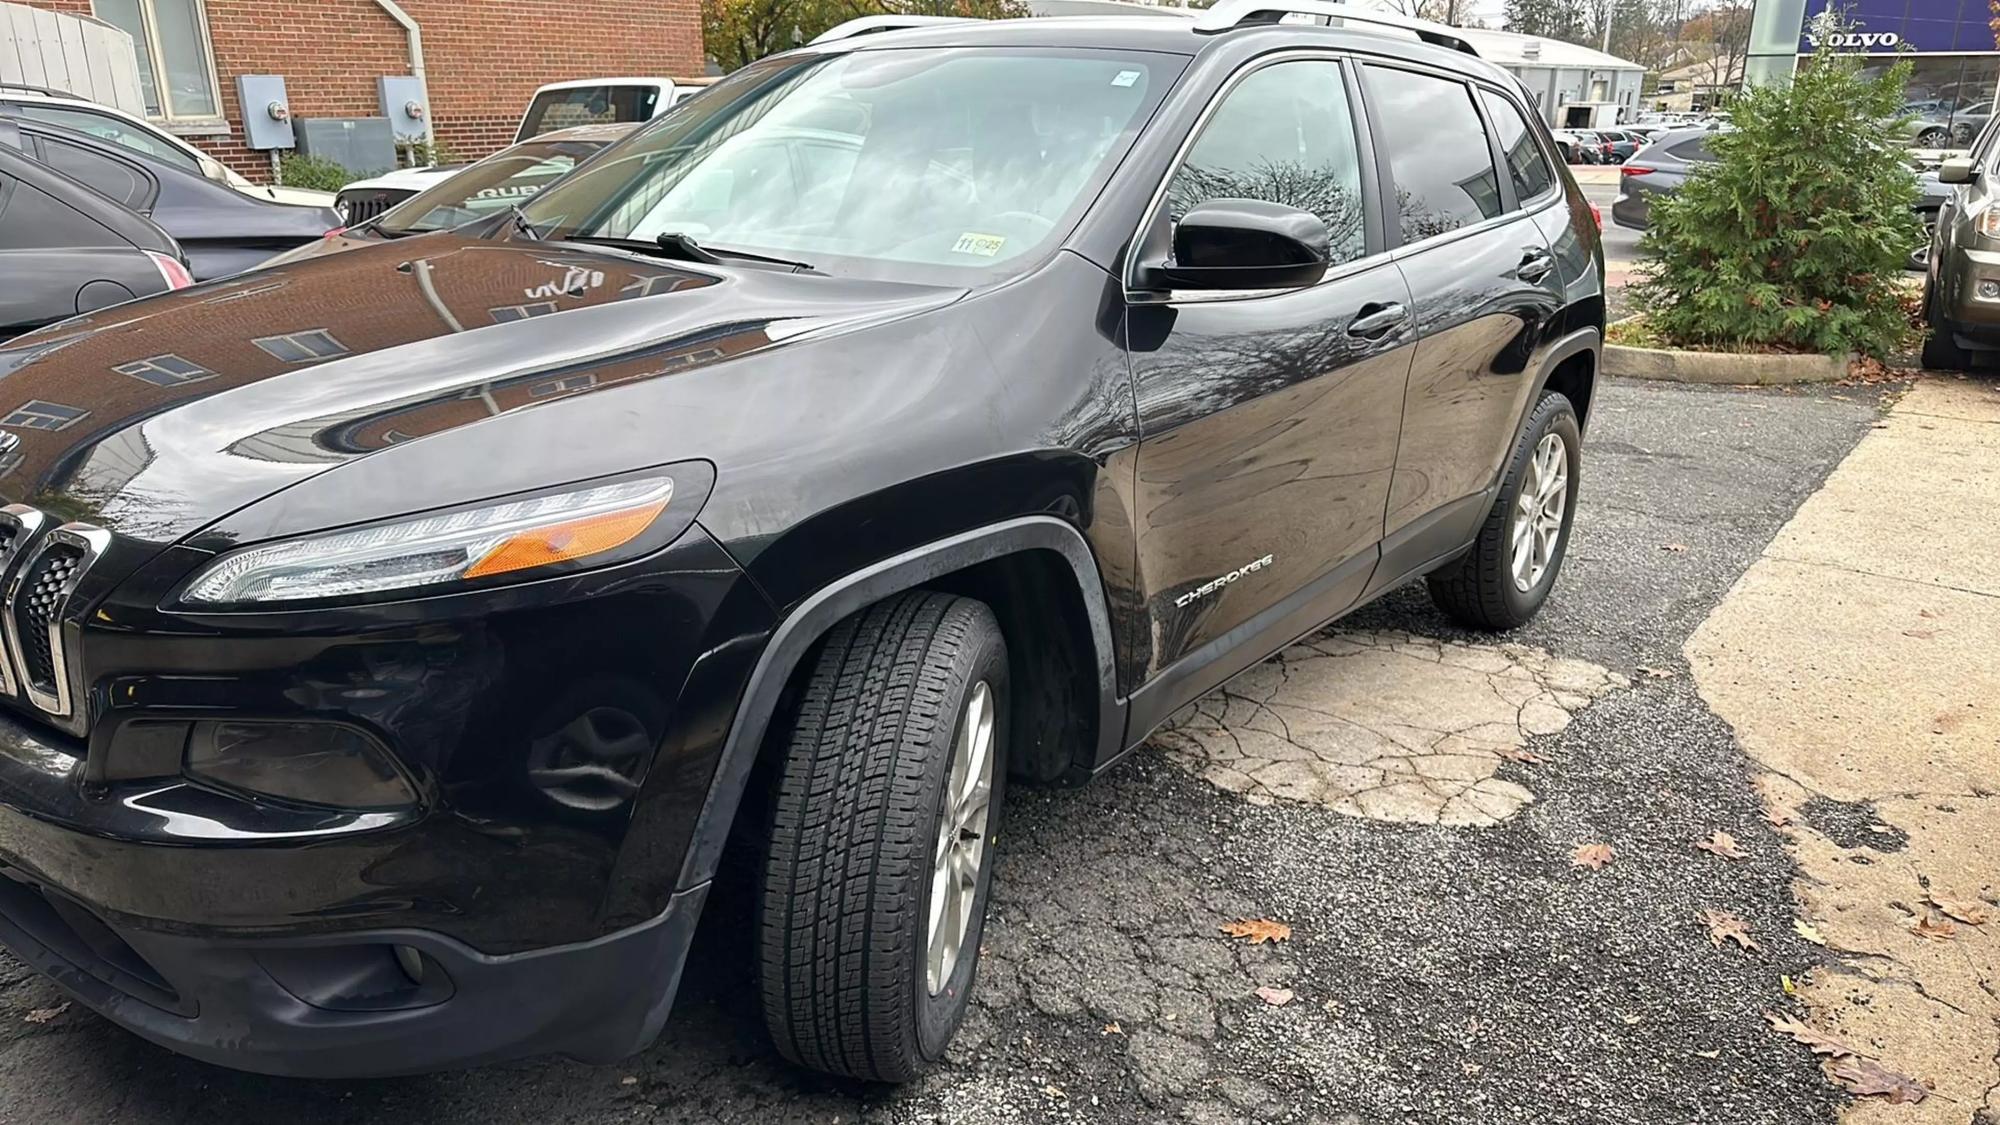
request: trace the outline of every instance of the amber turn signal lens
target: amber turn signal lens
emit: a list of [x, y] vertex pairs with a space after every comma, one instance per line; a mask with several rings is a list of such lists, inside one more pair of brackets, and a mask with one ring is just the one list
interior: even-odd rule
[[641, 534], [665, 508], [669, 498], [664, 498], [628, 509], [599, 514], [520, 532], [499, 543], [463, 573], [469, 580], [584, 558], [619, 547]]

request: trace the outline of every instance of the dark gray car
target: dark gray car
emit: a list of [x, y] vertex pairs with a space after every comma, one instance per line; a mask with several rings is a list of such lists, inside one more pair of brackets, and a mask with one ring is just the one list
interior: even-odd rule
[[210, 280], [250, 269], [279, 252], [320, 239], [341, 222], [332, 209], [305, 207], [261, 201], [197, 174], [151, 160], [127, 148], [57, 125], [41, 121], [0, 118], [0, 146], [27, 154], [97, 192], [153, 220], [182, 246], [196, 281]]
[[[1716, 162], [1708, 143], [1716, 134], [1713, 130], [1690, 128], [1665, 131], [1627, 160], [1620, 170], [1619, 191], [1611, 210], [1612, 222], [1625, 228], [1643, 230], [1649, 228], [1651, 205], [1657, 197], [1677, 192], [1697, 166]], [[1934, 229], [1939, 212], [1950, 191], [1933, 172], [1916, 173], [1919, 196], [1914, 208], [1927, 230]], [[1910, 269], [1924, 269], [1928, 246], [1914, 250], [1908, 263]]]
[[[0, 279], [0, 339], [138, 297], [186, 286], [190, 281], [179, 247], [157, 225], [15, 150], [0, 145]], [[0, 375], [9, 369], [0, 362]]]

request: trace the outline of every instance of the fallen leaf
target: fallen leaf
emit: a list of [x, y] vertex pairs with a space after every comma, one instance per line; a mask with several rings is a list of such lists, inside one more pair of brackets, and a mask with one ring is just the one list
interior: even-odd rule
[[1611, 862], [1615, 854], [1614, 850], [1607, 844], [1593, 843], [1580, 846], [1572, 854], [1572, 865], [1592, 869], [1599, 869]]
[[1912, 933], [1922, 938], [1939, 941], [1953, 940], [1956, 936], [1956, 926], [1950, 921], [1935, 921], [1927, 915], [1922, 917], [1910, 928]]
[[1255, 994], [1270, 1006], [1277, 1007], [1282, 1007], [1292, 1002], [1295, 998], [1295, 993], [1289, 989], [1264, 986], [1256, 989]]
[[1288, 924], [1268, 919], [1240, 919], [1220, 926], [1221, 931], [1230, 937], [1245, 939], [1253, 945], [1269, 942], [1274, 943], [1290, 940], [1293, 930]]
[[1935, 629], [1917, 628], [1902, 631], [1902, 635], [1916, 639], [1931, 639], [1935, 637], [1936, 633]]
[[1798, 990], [1796, 985], [1792, 978], [1788, 975], [1781, 975], [1780, 980], [1782, 991], [1788, 996], [1797, 994]]
[[1763, 814], [1763, 819], [1771, 826], [1775, 828], [1782, 828], [1791, 824], [1791, 818], [1789, 814], [1783, 811], [1775, 809], [1767, 809]]
[[1654, 678], [1672, 678], [1675, 674], [1674, 670], [1645, 666], [1641, 666], [1636, 670], [1646, 676]]
[[1510, 747], [1499, 751], [1500, 756], [1512, 761], [1530, 764], [1539, 764], [1545, 761], [1541, 756], [1524, 747]]
[[629, 1086], [636, 1085], [639, 1081], [637, 1077], [628, 1075], [621, 1079], [621, 1085]]
[[1660, 548], [1663, 552], [1674, 553], [1681, 553], [1685, 552], [1689, 549], [1686, 544], [1676, 543], [1662, 544]]
[[1715, 1059], [1719, 1058], [1720, 1052], [1719, 1048], [1714, 1050], [1696, 1051], [1695, 1054], [1700, 1057], [1706, 1059]]
[[1984, 925], [1994, 920], [1996, 914], [1986, 903], [1974, 900], [1963, 900], [1941, 899], [1932, 894], [1927, 901], [1948, 917], [1963, 924], [1974, 926]]
[[65, 1001], [54, 1007], [34, 1009], [24, 1016], [24, 1021], [33, 1024], [46, 1024], [70, 1008], [70, 1002]]
[[1641, 1022], [1643, 1017], [1639, 1014], [1635, 1013], [1621, 1013], [1618, 1018], [1626, 1025], [1635, 1025]]
[[1717, 829], [1707, 839], [1695, 842], [1694, 847], [1728, 859], [1739, 860], [1748, 858], [1747, 854], [1740, 848], [1732, 835]]
[[1063, 1100], [1067, 1100], [1068, 1096], [1066, 1092], [1054, 1085], [1045, 1085], [1042, 1090], [1045, 1095], [1055, 1099]]
[[1931, 1092], [1925, 1085], [1910, 1077], [1888, 1069], [1870, 1059], [1859, 1057], [1848, 1057], [1826, 1064], [1826, 1073], [1851, 1093], [1860, 1096], [1881, 1096], [1891, 1104], [1916, 1104], [1926, 1099]]
[[1807, 1046], [1813, 1054], [1835, 1059], [1861, 1055], [1858, 1050], [1846, 1042], [1790, 1017], [1768, 1010], [1763, 1013], [1764, 1018], [1774, 1031], [1789, 1036], [1797, 1043]]
[[1825, 946], [1827, 942], [1823, 935], [1810, 923], [1802, 919], [1794, 919], [1793, 926], [1796, 934], [1802, 939], [1819, 946]]
[[1926, 609], [1919, 609], [1918, 616], [1927, 619], [1935, 619], [1937, 615]]
[[1699, 916], [1708, 929], [1712, 944], [1719, 949], [1725, 941], [1735, 941], [1743, 950], [1757, 950], [1762, 949], [1750, 934], [1749, 924], [1743, 919], [1729, 912], [1712, 909], [1704, 909]]
[[1104, 1035], [1123, 1035], [1121, 1026], [1116, 1022], [1104, 1024], [1101, 1033]]
[[1462, 1061], [1461, 1068], [1463, 1074], [1468, 1077], [1473, 1077], [1482, 1072], [1483, 1068], [1480, 1064], [1469, 1061]]

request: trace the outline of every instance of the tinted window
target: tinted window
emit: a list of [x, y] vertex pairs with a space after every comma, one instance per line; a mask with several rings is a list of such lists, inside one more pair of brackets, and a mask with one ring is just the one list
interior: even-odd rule
[[1526, 201], [1540, 195], [1554, 184], [1554, 174], [1518, 108], [1500, 94], [1481, 89], [1480, 94], [1509, 167], [1510, 176], [1518, 199]]
[[1408, 71], [1368, 65], [1365, 78], [1382, 130], [1376, 146], [1388, 159], [1395, 184], [1402, 239], [1407, 244], [1454, 230], [1502, 213], [1502, 202], [1487, 140], [1467, 87], [1461, 82]]
[[151, 203], [152, 185], [134, 168], [125, 163], [68, 143], [48, 138], [42, 138], [43, 158], [50, 166], [107, 197], [136, 210], [145, 211]]
[[93, 246], [125, 246], [129, 244], [90, 218], [30, 184], [0, 174], [0, 250], [39, 249]]
[[646, 121], [652, 117], [660, 92], [656, 86], [605, 85], [544, 91], [536, 95], [524, 117], [519, 139], [525, 139], [544, 133], [587, 124]]
[[133, 124], [105, 114], [85, 110], [34, 103], [22, 103], [16, 106], [23, 117], [59, 125], [133, 150], [147, 157], [186, 171], [201, 174], [201, 167], [192, 155]]
[[425, 232], [460, 226], [527, 200], [593, 154], [602, 146], [587, 142], [538, 140], [518, 145], [479, 162], [397, 206], [378, 221], [377, 229], [391, 234]]
[[1177, 222], [1195, 205], [1217, 198], [1252, 198], [1291, 206], [1317, 214], [1330, 230], [1333, 263], [1355, 260], [1365, 254], [1359, 166], [1354, 130], [1339, 66], [1328, 61], [1275, 64], [1252, 73], [1233, 89], [1212, 116], [1168, 188], [1169, 215]]
[[1697, 136], [1668, 146], [1667, 151], [1675, 157], [1688, 162], [1713, 162], [1715, 158], [1708, 147], [1706, 136]]

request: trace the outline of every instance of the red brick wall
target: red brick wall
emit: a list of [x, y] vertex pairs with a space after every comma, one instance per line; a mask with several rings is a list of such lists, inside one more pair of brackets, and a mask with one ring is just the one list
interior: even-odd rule
[[[705, 68], [697, 0], [400, 0], [422, 30], [433, 127], [438, 141], [463, 157], [480, 157], [509, 142], [532, 90], [550, 81], [597, 76], [692, 76]], [[239, 74], [282, 74], [295, 117], [372, 116], [380, 113], [375, 78], [410, 73], [406, 34], [373, 0], [205, 0], [229, 136], [191, 139], [253, 180], [269, 179], [269, 156], [243, 147], [234, 78]], [[90, 10], [88, 0], [25, 0], [30, 6], [61, 10]]]

